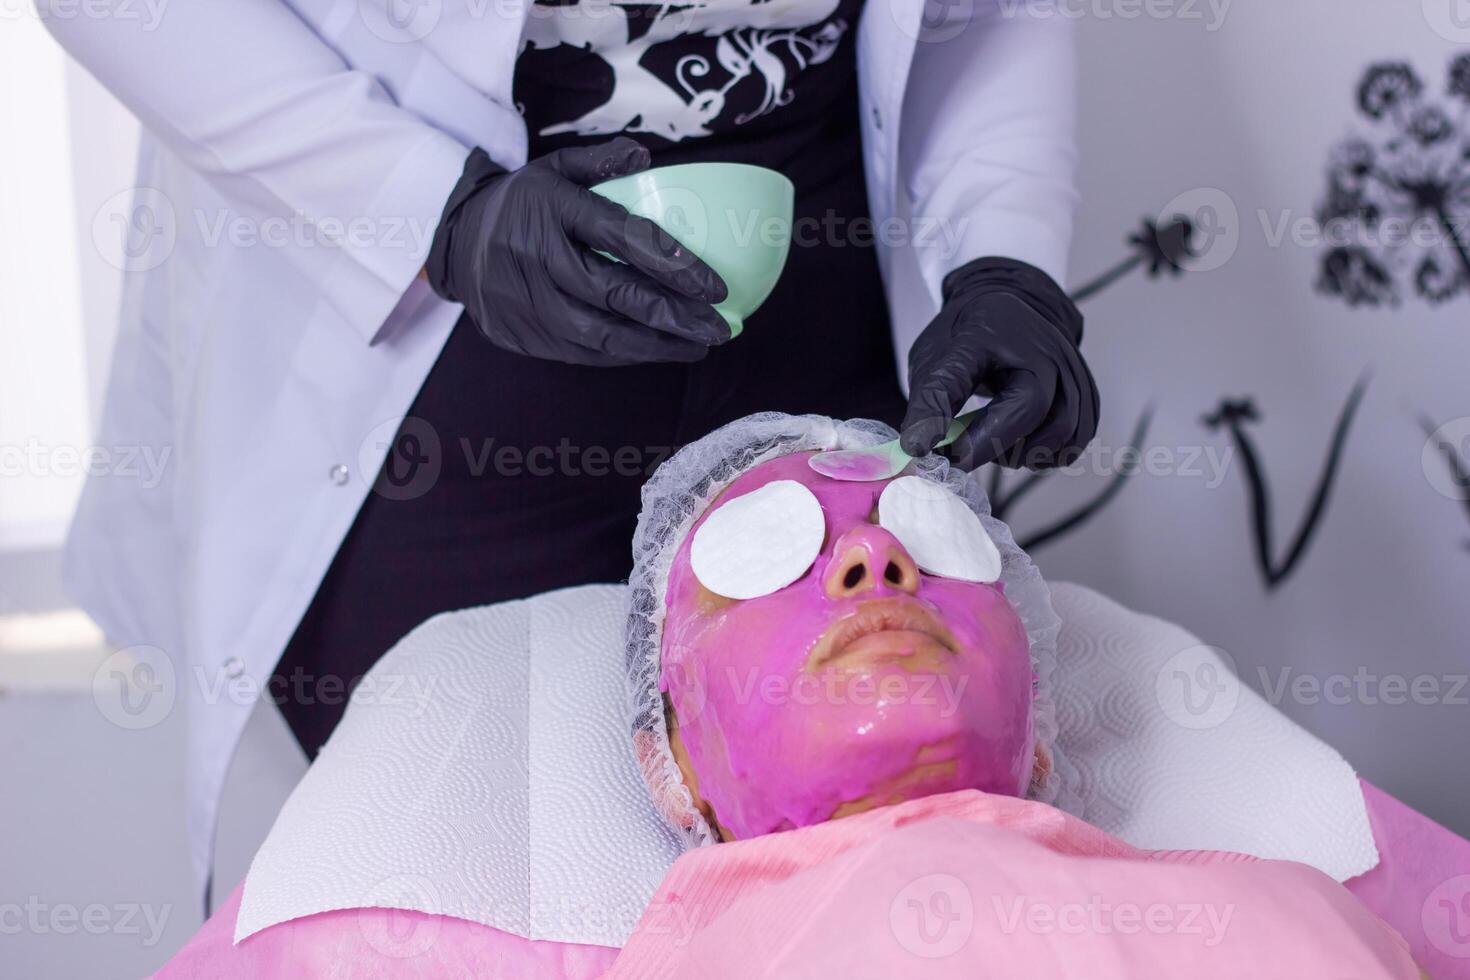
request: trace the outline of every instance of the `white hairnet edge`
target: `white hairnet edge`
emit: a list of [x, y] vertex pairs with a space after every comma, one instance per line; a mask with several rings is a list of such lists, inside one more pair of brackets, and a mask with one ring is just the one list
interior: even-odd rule
[[[668, 575], [680, 543], [711, 501], [741, 474], [767, 460], [801, 451], [859, 448], [895, 439], [898, 433], [883, 423], [867, 420], [838, 421], [821, 416], [762, 413], [734, 421], [681, 449], [662, 464], [642, 488], [642, 507], [633, 541], [634, 568], [630, 580], [625, 649], [635, 730], [653, 734], [652, 750], [640, 752], [640, 762], [654, 802], [669, 824], [684, 836], [687, 849], [714, 843], [719, 839], [695, 805], [671, 751], [660, 688], [662, 631]], [[1049, 588], [1029, 556], [1018, 547], [1008, 526], [991, 515], [988, 497], [976, 476], [952, 468], [944, 457], [932, 455], [915, 461], [912, 472], [949, 487], [972, 507], [1000, 552], [1006, 596], [1018, 612], [1027, 633], [1036, 681], [1033, 714], [1036, 741], [1052, 761], [1049, 770], [1031, 784], [1027, 797], [1080, 815], [1079, 777], [1058, 749], [1056, 708], [1052, 694], [1060, 621], [1052, 606]]]

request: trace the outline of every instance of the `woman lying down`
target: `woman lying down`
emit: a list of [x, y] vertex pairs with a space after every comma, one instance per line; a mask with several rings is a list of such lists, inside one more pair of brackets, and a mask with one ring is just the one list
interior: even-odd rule
[[[625, 655], [633, 692], [633, 757], [664, 828], [630, 821], [614, 832], [594, 822], [626, 802], [610, 780], [568, 778], [555, 794], [536, 795], [537, 752], [555, 744], [554, 726], [531, 727], [524, 750], [531, 794], [435, 809], [440, 787], [494, 779], [427, 757], [412, 802], [424, 864], [416, 876], [385, 865], [377, 873], [428, 895], [408, 903], [373, 895], [320, 907], [402, 905], [447, 915], [400, 914], [395, 929], [315, 915], [320, 960], [297, 933], [288, 956], [272, 945], [273, 926], [245, 937], [233, 953], [257, 975], [279, 969], [310, 977], [312, 961], [332, 975], [410, 976], [689, 977], [1292, 977], [1418, 978], [1407, 943], [1332, 878], [1303, 864], [1208, 851], [1142, 851], [1049, 804], [1066, 794], [1048, 685], [1056, 623], [1039, 574], [987, 509], [975, 484], [933, 457], [889, 482], [838, 482], [807, 465], [814, 449], [879, 439], [878, 428], [762, 415], [729, 426], [673, 456], [646, 487], [627, 600]], [[555, 891], [576, 892], [581, 865], [542, 875], [537, 863], [578, 832], [599, 836], [611, 862], [675, 839], [683, 853], [663, 874], [622, 948], [546, 940], [547, 931], [484, 911], [507, 894], [460, 902], [450, 893], [477, 877], [531, 880], [529, 904], [554, 905]], [[352, 721], [356, 705], [315, 766], [358, 772], [328, 780], [355, 797], [339, 821], [319, 795], [297, 807], [333, 824], [327, 835], [374, 834], [368, 814], [392, 754]], [[324, 875], [296, 865], [296, 880], [257, 884], [264, 863], [278, 866], [291, 801], [245, 886], [245, 893], [318, 888]], [[502, 739], [498, 707], [473, 724], [425, 711], [416, 725], [455, 728], [454, 742]], [[486, 821], [528, 822], [526, 843], [480, 851], [464, 844]], [[598, 797], [586, 823], [549, 817], [555, 799]], [[482, 697], [537, 678], [534, 654], [528, 679], [507, 665]], [[586, 743], [627, 745], [627, 712]], [[188, 949], [162, 977], [223, 968], [188, 958]], [[472, 610], [429, 621], [427, 664], [437, 663], [432, 636]], [[468, 705], [479, 693], [459, 690], [439, 694]]]

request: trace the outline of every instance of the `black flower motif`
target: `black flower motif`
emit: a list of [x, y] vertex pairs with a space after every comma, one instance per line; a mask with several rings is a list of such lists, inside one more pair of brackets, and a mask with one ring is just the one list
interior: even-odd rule
[[1344, 188], [1355, 189], [1361, 188], [1370, 178], [1377, 161], [1377, 152], [1373, 144], [1365, 139], [1354, 138], [1346, 140], [1332, 150], [1329, 160], [1329, 176], [1333, 184]]
[[1216, 411], [1202, 417], [1201, 422], [1209, 431], [1215, 431], [1224, 426], [1237, 426], [1244, 422], [1255, 423], [1261, 421], [1261, 415], [1253, 399], [1248, 397], [1240, 399], [1222, 399]]
[[1397, 299], [1392, 278], [1387, 270], [1365, 248], [1358, 246], [1339, 246], [1330, 250], [1324, 259], [1317, 287], [1319, 291], [1342, 298], [1351, 306], [1379, 306], [1396, 303]]
[[1382, 63], [1369, 68], [1360, 84], [1358, 92], [1358, 103], [1361, 110], [1373, 119], [1380, 119], [1399, 105], [1417, 99], [1422, 92], [1423, 84], [1410, 65], [1403, 63]]
[[[1405, 63], [1385, 62], [1368, 67], [1358, 87], [1358, 106], [1372, 125], [1372, 133], [1348, 138], [1331, 151], [1327, 168], [1327, 189], [1316, 210], [1326, 240], [1316, 289], [1354, 306], [1383, 306], [1409, 293], [1434, 304], [1470, 293], [1470, 243], [1462, 233], [1470, 224], [1470, 131], [1465, 131], [1465, 108], [1428, 93], [1418, 75]], [[1460, 54], [1449, 63], [1447, 89], [1451, 96], [1470, 102], [1470, 54]], [[1413, 234], [1389, 234], [1389, 228], [1413, 228]]]
[[1071, 296], [1074, 303], [1081, 304], [1138, 268], [1144, 267], [1149, 278], [1157, 278], [1165, 271], [1177, 276], [1185, 271], [1184, 260], [1194, 255], [1191, 243], [1194, 231], [1193, 223], [1186, 216], [1176, 215], [1166, 224], [1162, 226], [1145, 217], [1139, 230], [1128, 236], [1127, 241], [1131, 254], [1114, 266], [1075, 290]]
[[1437, 106], [1430, 105], [1415, 111], [1410, 121], [1408, 129], [1411, 136], [1423, 146], [1431, 146], [1448, 139], [1454, 134], [1454, 128], [1447, 114]]
[[1334, 181], [1330, 184], [1327, 196], [1317, 209], [1318, 220], [1325, 228], [1339, 221], [1355, 221], [1370, 229], [1376, 226], [1381, 215], [1381, 207], [1361, 188], [1354, 188]]
[[1145, 219], [1140, 230], [1129, 237], [1128, 242], [1142, 252], [1148, 264], [1148, 274], [1153, 278], [1165, 271], [1177, 276], [1184, 272], [1183, 261], [1194, 255], [1191, 245], [1194, 230], [1193, 224], [1187, 217], [1177, 216], [1161, 228], [1153, 220]]
[[1449, 72], [1448, 92], [1451, 96], [1470, 101], [1470, 52], [1458, 56], [1452, 61]]
[[1432, 304], [1440, 304], [1454, 297], [1463, 286], [1463, 276], [1458, 269], [1445, 269], [1433, 255], [1428, 255], [1420, 263], [1415, 272], [1415, 287], [1417, 294]]

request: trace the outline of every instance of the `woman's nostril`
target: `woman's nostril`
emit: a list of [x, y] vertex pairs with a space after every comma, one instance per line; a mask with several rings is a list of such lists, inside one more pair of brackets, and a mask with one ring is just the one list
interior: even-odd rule
[[844, 588], [851, 589], [856, 587], [862, 582], [866, 575], [866, 566], [860, 563], [848, 569], [843, 579], [843, 584]]

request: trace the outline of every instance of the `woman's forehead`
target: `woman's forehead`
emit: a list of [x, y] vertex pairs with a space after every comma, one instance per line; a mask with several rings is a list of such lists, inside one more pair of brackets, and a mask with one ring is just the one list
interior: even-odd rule
[[891, 480], [864, 482], [834, 480], [813, 470], [807, 462], [816, 451], [804, 451], [764, 461], [744, 473], [721, 492], [706, 510], [706, 516], [728, 501], [756, 490], [772, 482], [788, 480], [800, 483], [811, 490], [826, 511], [831, 512], [835, 510], [866, 514], [875, 506], [879, 496]]

